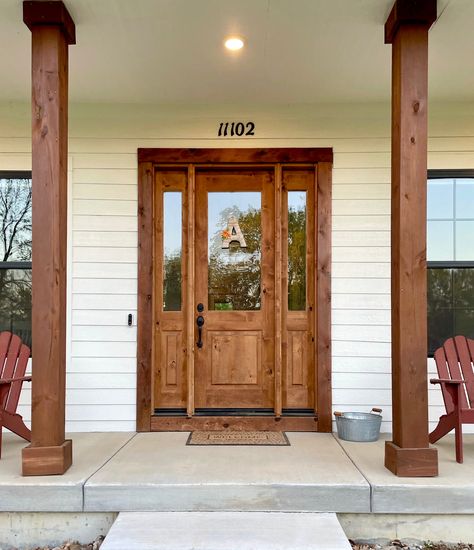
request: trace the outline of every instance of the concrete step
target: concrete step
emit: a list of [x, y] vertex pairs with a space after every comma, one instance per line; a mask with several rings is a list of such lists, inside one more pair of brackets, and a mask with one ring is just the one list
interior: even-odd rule
[[352, 549], [334, 513], [253, 512], [252, 512], [121, 512], [102, 545], [100, 550], [349, 550]]

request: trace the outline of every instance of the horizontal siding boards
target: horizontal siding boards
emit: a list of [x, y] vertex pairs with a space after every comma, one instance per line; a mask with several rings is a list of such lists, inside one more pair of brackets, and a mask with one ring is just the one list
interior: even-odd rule
[[[73, 231], [94, 231], [117, 232], [134, 232], [136, 235], [138, 226], [136, 216], [107, 216], [107, 217], [100, 215], [77, 215], [73, 214], [72, 223], [72, 227]], [[73, 239], [76, 236], [73, 234]]]
[[74, 278], [72, 281], [72, 289], [74, 294], [124, 294], [137, 295], [137, 279], [116, 279]]
[[74, 234], [74, 247], [105, 247], [109, 248], [122, 247], [137, 248], [137, 233], [133, 231], [116, 231], [112, 230], [106, 231], [81, 230], [76, 230]]
[[[137, 147], [221, 147], [223, 142], [215, 139], [215, 121], [232, 115], [227, 107], [149, 109], [142, 106], [85, 105], [71, 107], [69, 151], [72, 180], [72, 198], [71, 353], [68, 363], [67, 429], [71, 431], [108, 430], [135, 430], [136, 327], [127, 327], [128, 313], [136, 314], [137, 274]], [[383, 431], [390, 431], [390, 145], [390, 106], [336, 106], [316, 107], [275, 107], [261, 108], [255, 116], [259, 135], [250, 140], [228, 141], [233, 146], [271, 147], [293, 146], [334, 147], [333, 194], [333, 263], [332, 268], [333, 322], [333, 406], [342, 410], [367, 410], [376, 405], [384, 407]], [[471, 108], [454, 106], [430, 108], [429, 168], [474, 168], [474, 119]], [[0, 107], [0, 169], [30, 169], [31, 151], [29, 109]], [[431, 427], [443, 410], [439, 388], [429, 388]], [[19, 409], [29, 419], [29, 392], [26, 388]], [[431, 359], [427, 367], [431, 376], [437, 371]], [[107, 394], [102, 401], [97, 401], [97, 394]]]

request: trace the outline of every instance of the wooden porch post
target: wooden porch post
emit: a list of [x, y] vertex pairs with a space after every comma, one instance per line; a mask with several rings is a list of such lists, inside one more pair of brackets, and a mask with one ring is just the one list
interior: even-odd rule
[[66, 256], [67, 222], [68, 58], [68, 44], [75, 44], [75, 25], [62, 1], [23, 1], [23, 20], [32, 32], [32, 231], [33, 236], [32, 269], [32, 331], [33, 353], [32, 408], [32, 442], [22, 453], [23, 475], [40, 475], [63, 474], [72, 464], [72, 442], [65, 439], [65, 360], [66, 338]]
[[398, 476], [436, 476], [438, 472], [437, 450], [429, 447], [427, 383], [427, 318], [426, 245], [427, 133], [428, 31], [437, 16], [437, 0], [396, 0], [385, 26], [385, 42], [392, 44], [392, 185], [391, 224], [392, 330], [392, 381], [393, 441], [385, 443], [385, 466]]

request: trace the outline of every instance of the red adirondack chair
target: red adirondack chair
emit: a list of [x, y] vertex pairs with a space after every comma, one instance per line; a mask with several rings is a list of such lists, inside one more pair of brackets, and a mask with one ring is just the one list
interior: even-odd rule
[[19, 337], [9, 332], [0, 332], [0, 457], [1, 455], [2, 431], [4, 427], [15, 433], [27, 441], [31, 441], [31, 432], [24, 423], [23, 419], [16, 411], [22, 386], [24, 381], [31, 381], [31, 376], [25, 376], [28, 360], [30, 356], [30, 348], [23, 343]]
[[429, 437], [430, 443], [434, 443], [454, 429], [455, 433], [456, 459], [459, 464], [463, 462], [462, 428], [462, 424], [474, 424], [474, 341], [463, 336], [457, 336], [446, 341], [443, 346], [436, 350], [434, 355], [439, 378], [429, 380], [434, 384], [440, 384], [447, 414], [441, 416], [438, 424]]

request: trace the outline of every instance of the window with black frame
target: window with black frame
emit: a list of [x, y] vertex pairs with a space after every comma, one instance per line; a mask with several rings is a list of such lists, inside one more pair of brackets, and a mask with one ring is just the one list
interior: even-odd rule
[[31, 265], [32, 243], [32, 217], [31, 205], [32, 201], [31, 172], [4, 172], [0, 171], [0, 331], [8, 330], [20, 336], [24, 343], [31, 347]]
[[438, 170], [428, 172], [428, 206], [427, 249], [428, 271], [428, 349], [430, 357], [446, 339], [456, 335], [464, 335], [474, 339], [474, 170], [456, 170], [450, 171]]

